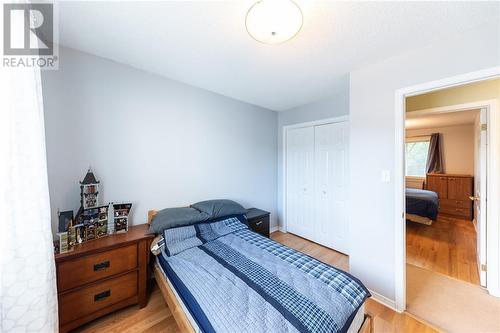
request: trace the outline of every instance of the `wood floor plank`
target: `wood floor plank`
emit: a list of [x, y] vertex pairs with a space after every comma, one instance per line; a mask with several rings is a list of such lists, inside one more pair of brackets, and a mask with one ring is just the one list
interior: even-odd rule
[[476, 252], [476, 232], [471, 221], [439, 215], [436, 221], [430, 226], [411, 222], [407, 222], [407, 263], [471, 283], [479, 285], [480, 284]]
[[153, 326], [149, 328], [142, 331], [140, 332], [145, 333], [178, 333], [179, 329], [175, 320], [173, 316], [171, 316], [164, 319]]

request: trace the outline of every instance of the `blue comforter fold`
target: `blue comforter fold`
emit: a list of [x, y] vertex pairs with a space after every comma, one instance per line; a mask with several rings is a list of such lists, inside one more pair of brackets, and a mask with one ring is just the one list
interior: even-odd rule
[[436, 220], [438, 214], [439, 202], [437, 193], [431, 191], [418, 189], [406, 188], [406, 213], [413, 214], [421, 216], [426, 217], [432, 220]]
[[359, 280], [344, 272], [251, 231], [243, 223], [233, 218], [217, 222], [166, 230], [164, 234], [165, 247], [158, 259], [160, 264], [202, 330], [208, 332], [346, 332], [355, 314], [366, 298], [371, 295]]

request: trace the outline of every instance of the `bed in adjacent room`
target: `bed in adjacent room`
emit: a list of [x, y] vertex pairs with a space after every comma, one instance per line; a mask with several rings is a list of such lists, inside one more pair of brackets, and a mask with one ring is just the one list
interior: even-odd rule
[[438, 214], [439, 202], [438, 196], [436, 192], [425, 190], [410, 188], [406, 188], [406, 219], [410, 221], [428, 225], [431, 225], [436, 219]]
[[179, 226], [163, 230], [153, 245], [156, 261], [154, 267], [155, 278], [182, 332], [344, 332], [351, 333], [372, 331], [372, 319], [364, 314], [364, 302], [370, 295], [364, 285], [351, 275], [256, 233], [247, 227], [244, 215], [233, 215], [209, 220], [191, 225]]

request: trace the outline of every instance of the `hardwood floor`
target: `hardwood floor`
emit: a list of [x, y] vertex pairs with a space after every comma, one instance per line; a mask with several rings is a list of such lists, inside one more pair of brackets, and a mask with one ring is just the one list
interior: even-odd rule
[[434, 223], [430, 226], [411, 222], [407, 222], [407, 235], [406, 239], [407, 249], [407, 263], [458, 279], [478, 285], [480, 284], [476, 253], [476, 234], [473, 223], [470, 221], [440, 215]]
[[[159, 332], [163, 333], [180, 332], [158, 288], [156, 286], [151, 295], [148, 305], [141, 310], [136, 305], [101, 318], [80, 328], [76, 332], [85, 333], [96, 333], [127, 332], [148, 333]], [[374, 319], [374, 332], [380, 332], [429, 333], [437, 331], [407, 314], [400, 314], [386, 307], [375, 301], [367, 299], [365, 311], [370, 313]], [[290, 247], [305, 253], [333, 266], [348, 271], [348, 256], [288, 233], [273, 232], [271, 238]]]

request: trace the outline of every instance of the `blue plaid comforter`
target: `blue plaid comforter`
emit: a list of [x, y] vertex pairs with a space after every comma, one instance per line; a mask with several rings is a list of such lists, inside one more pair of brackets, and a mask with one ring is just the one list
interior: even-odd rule
[[301, 253], [251, 231], [236, 218], [229, 218], [221, 221], [165, 230], [162, 254], [158, 255], [158, 261], [200, 328], [205, 332], [346, 332], [359, 308], [370, 294], [360, 281], [348, 274]]

